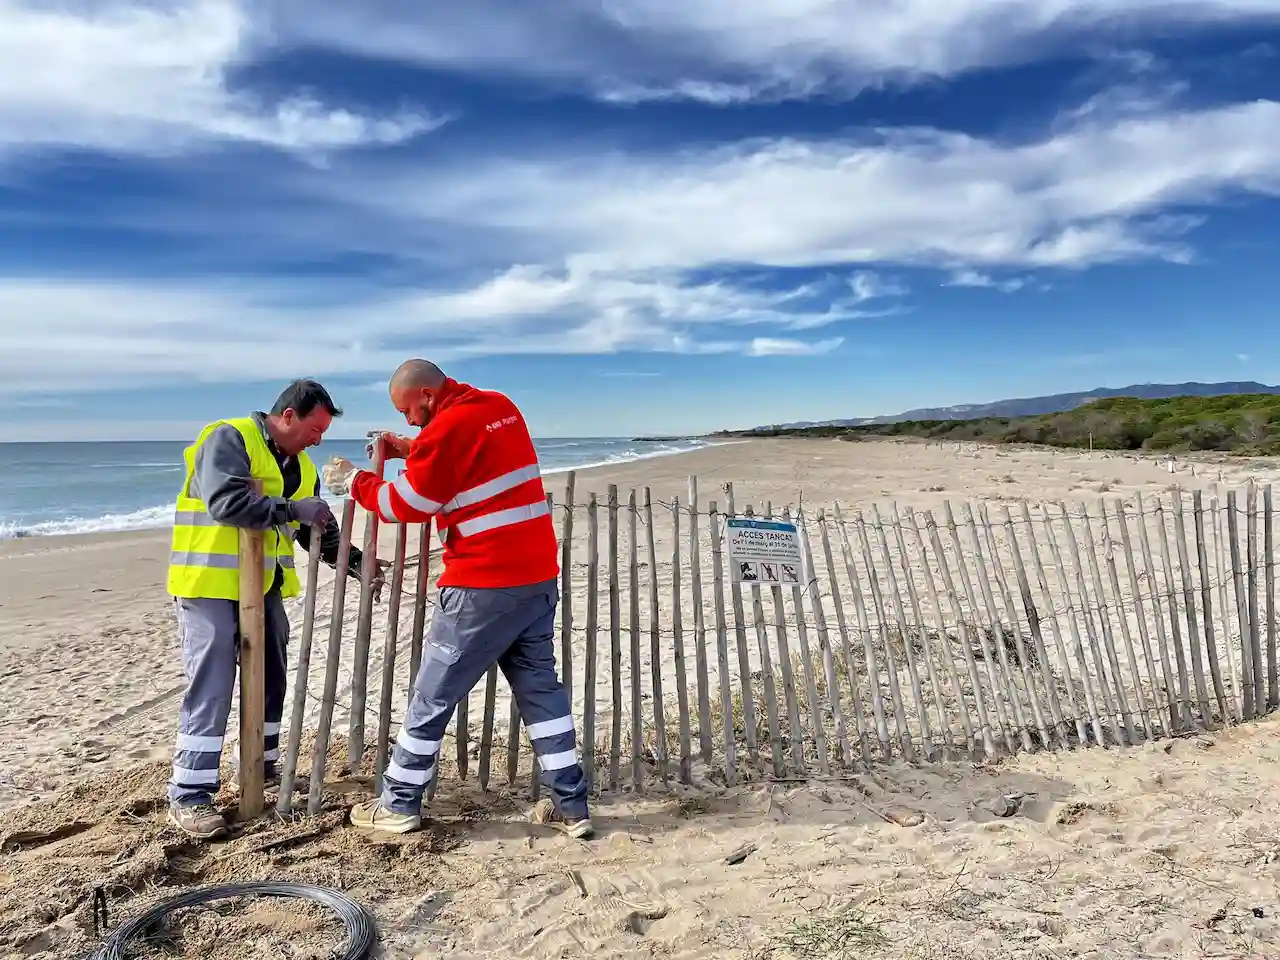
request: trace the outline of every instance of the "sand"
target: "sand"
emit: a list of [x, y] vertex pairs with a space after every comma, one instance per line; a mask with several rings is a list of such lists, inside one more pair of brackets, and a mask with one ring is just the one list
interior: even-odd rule
[[[376, 906], [388, 956], [841, 957], [1275, 956], [1279, 952], [1277, 872], [1274, 720], [1122, 749], [1024, 754], [995, 763], [877, 764], [870, 773], [832, 781], [726, 787], [698, 763], [693, 786], [606, 794], [595, 807], [603, 836], [587, 845], [523, 823], [528, 793], [496, 771], [488, 795], [468, 784], [444, 782], [433, 811], [441, 822], [395, 857], [414, 861], [413, 876], [387, 869], [387, 851], [358, 844], [341, 822], [339, 795], [323, 835], [241, 859], [238, 876], [324, 878], [316, 865], [341, 865], [337, 878]], [[162, 588], [167, 535], [146, 533], [0, 543], [0, 840], [77, 820], [89, 825], [60, 840], [26, 839], [0, 866], [0, 953], [79, 956], [88, 942], [89, 913], [73, 891], [105, 873], [134, 870], [112, 906], [116, 918], [161, 895], [148, 885], [224, 878], [228, 867], [210, 848], [169, 850], [158, 807], [182, 683], [170, 606]], [[575, 498], [649, 485], [659, 517], [698, 474], [704, 508], [732, 480], [738, 504], [849, 508], [876, 502], [937, 511], [945, 499], [993, 504], [1158, 495], [1174, 482], [1187, 491], [1275, 476], [1270, 463], [1180, 461], [1173, 477], [1158, 459], [911, 442], [761, 441], [579, 473]], [[669, 623], [670, 526], [654, 522], [661, 623]], [[322, 662], [331, 589], [322, 578], [313, 665]], [[63, 890], [63, 911], [12, 916], [51, 889]], [[574, 591], [575, 670], [580, 670], [584, 591]], [[378, 610], [370, 705], [376, 704], [383, 608]], [[499, 684], [498, 740], [505, 738], [506, 684]], [[580, 583], [585, 555], [578, 533], [573, 568]], [[299, 831], [306, 823], [262, 825], [263, 831]], [[483, 700], [473, 694], [470, 713], [474, 730]], [[390, 556], [394, 533], [383, 530], [381, 553]], [[351, 590], [344, 620], [355, 622], [355, 590]], [[605, 662], [598, 682], [605, 698], [611, 678]], [[402, 655], [396, 685], [400, 702], [406, 681]], [[739, 864], [724, 859], [754, 845]], [[347, 728], [341, 705], [334, 730]], [[84, 786], [96, 774], [110, 785]]]

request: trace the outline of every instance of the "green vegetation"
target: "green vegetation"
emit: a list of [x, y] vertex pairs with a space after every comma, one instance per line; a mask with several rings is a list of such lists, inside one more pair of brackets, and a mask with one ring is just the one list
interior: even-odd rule
[[1063, 447], [1111, 450], [1182, 451], [1220, 451], [1243, 455], [1280, 454], [1280, 395], [1247, 394], [1206, 397], [1184, 396], [1162, 399], [1116, 398], [1096, 401], [1065, 412], [1028, 417], [963, 420], [906, 421], [897, 423], [799, 428], [765, 428], [731, 433], [736, 437], [805, 437], [855, 440], [898, 436], [995, 443], [1024, 443]]

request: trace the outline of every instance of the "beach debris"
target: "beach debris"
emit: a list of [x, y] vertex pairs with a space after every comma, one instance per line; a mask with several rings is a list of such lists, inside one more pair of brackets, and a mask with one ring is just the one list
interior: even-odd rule
[[922, 812], [903, 806], [895, 806], [886, 810], [882, 815], [885, 820], [899, 826], [908, 828], [921, 825], [925, 819]]
[[738, 865], [742, 863], [753, 853], [759, 848], [756, 843], [748, 843], [738, 848], [725, 857], [725, 863], [729, 865]]

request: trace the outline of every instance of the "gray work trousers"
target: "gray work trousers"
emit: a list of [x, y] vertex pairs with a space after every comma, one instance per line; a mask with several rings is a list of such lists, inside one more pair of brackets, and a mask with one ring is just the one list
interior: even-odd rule
[[[171, 803], [182, 805], [209, 803], [219, 788], [219, 765], [235, 687], [239, 645], [238, 602], [229, 600], [177, 598], [176, 604], [182, 657], [187, 686], [179, 711], [179, 729], [168, 793]], [[265, 618], [266, 624], [264, 741], [266, 776], [272, 777], [280, 750], [280, 733], [286, 688], [286, 649], [290, 628], [278, 583], [265, 596]]]
[[558, 812], [571, 821], [588, 817], [586, 779], [577, 754], [575, 729], [568, 696], [557, 675], [553, 644], [555, 608], [559, 598], [557, 582], [503, 589], [444, 587], [432, 618], [404, 724], [397, 737], [383, 780], [382, 804], [396, 813], [418, 815], [424, 792], [432, 778], [445, 731], [457, 704], [496, 662], [512, 690], [539, 762], [541, 783], [547, 788]]

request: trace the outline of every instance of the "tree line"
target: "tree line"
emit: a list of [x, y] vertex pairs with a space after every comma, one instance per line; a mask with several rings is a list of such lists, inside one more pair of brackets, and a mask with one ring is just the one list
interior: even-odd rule
[[1280, 455], [1280, 394], [1243, 394], [1207, 397], [1185, 396], [1161, 399], [1116, 398], [1095, 401], [1065, 412], [1023, 417], [991, 417], [968, 420], [924, 420], [842, 426], [830, 425], [798, 428], [766, 427], [720, 434], [739, 438], [762, 437], [804, 437], [849, 440], [902, 437], [995, 443], [1027, 443], [1058, 447], [1179, 452], [1190, 451], [1218, 451], [1246, 455]]

